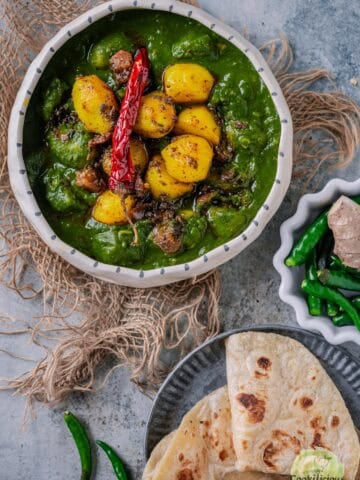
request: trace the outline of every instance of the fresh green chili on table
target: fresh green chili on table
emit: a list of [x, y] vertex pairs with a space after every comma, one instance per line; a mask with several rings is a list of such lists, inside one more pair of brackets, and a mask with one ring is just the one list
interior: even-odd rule
[[64, 420], [70, 431], [72, 435], [80, 456], [81, 466], [82, 471], [81, 474], [81, 480], [88, 480], [91, 478], [92, 468], [92, 461], [91, 446], [90, 441], [84, 426], [77, 417], [70, 412], [64, 412]]
[[301, 283], [301, 287], [307, 294], [314, 295], [324, 300], [326, 300], [337, 305], [341, 308], [348, 314], [350, 318], [353, 322], [356, 327], [360, 330], [360, 313], [354, 306], [349, 299], [339, 292], [327, 286], [322, 285], [320, 282], [314, 281], [315, 282], [306, 279]]
[[113, 467], [114, 472], [116, 476], [117, 480], [127, 480], [127, 475], [122, 461], [117, 454], [113, 448], [103, 441], [98, 440], [97, 439], [96, 444], [101, 447], [108, 457]]

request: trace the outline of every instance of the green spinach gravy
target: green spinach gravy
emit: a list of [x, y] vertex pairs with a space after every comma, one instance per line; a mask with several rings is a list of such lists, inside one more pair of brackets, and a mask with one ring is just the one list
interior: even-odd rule
[[[54, 56], [48, 65], [32, 97], [25, 120], [23, 153], [30, 182], [44, 216], [59, 237], [73, 247], [95, 259], [109, 264], [148, 269], [178, 264], [193, 260], [238, 235], [249, 225], [269, 193], [275, 177], [280, 133], [280, 122], [269, 91], [246, 56], [232, 44], [194, 20], [169, 13], [144, 10], [131, 10], [113, 14], [91, 25], [84, 31], [71, 38]], [[192, 62], [206, 67], [215, 78], [215, 84], [206, 105], [215, 113], [221, 125], [222, 144], [214, 158], [208, 178], [196, 186], [192, 193], [170, 202], [171, 207], [182, 214], [181, 247], [174, 253], [166, 252], [153, 242], [151, 220], [143, 219], [137, 222], [139, 233], [138, 243], [134, 244], [133, 232], [129, 225], [108, 225], [93, 220], [91, 213], [97, 194], [81, 190], [74, 182], [77, 165], [61, 164], [61, 144], [54, 159], [49, 132], [54, 121], [64, 108], [71, 110], [71, 89], [77, 75], [97, 75], [116, 91], [114, 79], [109, 68], [95, 68], [90, 61], [90, 53], [100, 41], [104, 54], [113, 55], [112, 45], [107, 45], [104, 39], [119, 31], [130, 45], [147, 47], [151, 65], [151, 90], [161, 89], [163, 71], [170, 64]], [[85, 148], [92, 135], [78, 126], [70, 134], [75, 161], [81, 148]], [[151, 157], [159, 152], [170, 138], [146, 142]], [[69, 134], [64, 126], [64, 138], [69, 141]], [[119, 102], [123, 93], [117, 91]], [[176, 105], [178, 113], [183, 106]], [[70, 208], [62, 208], [65, 202]]]

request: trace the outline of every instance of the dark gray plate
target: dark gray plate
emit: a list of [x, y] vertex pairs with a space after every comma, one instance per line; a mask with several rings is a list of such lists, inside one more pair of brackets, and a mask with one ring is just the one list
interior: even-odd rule
[[224, 339], [233, 334], [246, 331], [261, 331], [277, 333], [296, 339], [309, 349], [320, 361], [341, 392], [350, 411], [355, 424], [360, 427], [360, 362], [344, 349], [338, 346], [331, 345], [318, 335], [294, 327], [266, 326], [238, 329], [226, 332], [205, 343], [192, 352], [180, 362], [166, 380], [156, 396], [148, 422], [145, 440], [145, 454], [147, 459], [157, 443], [167, 434], [178, 427], [184, 414], [203, 397], [226, 383], [225, 350]]

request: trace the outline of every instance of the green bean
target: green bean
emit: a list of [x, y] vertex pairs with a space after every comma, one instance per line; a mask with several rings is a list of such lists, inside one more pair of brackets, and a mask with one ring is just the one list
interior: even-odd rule
[[323, 212], [305, 231], [299, 239], [294, 245], [290, 254], [285, 261], [286, 265], [291, 267], [300, 265], [304, 263], [318, 243], [324, 236], [328, 230], [327, 216], [327, 212]]
[[331, 288], [323, 285], [319, 282], [305, 279], [302, 283], [301, 287], [306, 293], [317, 296], [322, 299], [329, 301], [339, 306], [348, 314], [350, 318], [354, 323], [356, 327], [360, 330], [360, 312], [352, 305], [351, 301], [338, 291]]
[[127, 475], [122, 461], [117, 454], [113, 448], [103, 441], [97, 440], [96, 443], [98, 445], [102, 448], [108, 457], [113, 467], [114, 472], [118, 480], [127, 480]]
[[328, 286], [332, 287], [336, 287], [342, 289], [356, 291], [360, 291], [360, 279], [355, 278], [348, 273], [340, 270], [332, 270], [325, 269], [317, 271], [317, 275], [321, 283]]
[[[309, 313], [313, 316], [320, 316], [322, 312], [322, 300], [317, 297], [312, 295], [308, 295], [307, 300]], [[317, 281], [316, 254], [315, 249], [313, 253], [306, 263], [306, 278], [312, 281]]]
[[326, 303], [326, 307], [327, 315], [330, 317], [334, 317], [338, 314], [339, 310], [338, 306], [337, 305], [332, 303], [333, 302], [328, 302]]
[[81, 422], [73, 414], [69, 412], [64, 412], [64, 420], [68, 427], [72, 435], [78, 450], [80, 458], [82, 471], [81, 474], [81, 480], [88, 480], [91, 478], [92, 466], [92, 461], [91, 446], [90, 441], [85, 428]]

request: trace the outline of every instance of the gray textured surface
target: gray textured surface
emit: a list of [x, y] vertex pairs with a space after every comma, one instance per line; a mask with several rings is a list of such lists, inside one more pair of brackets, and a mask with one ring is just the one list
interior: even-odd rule
[[[51, 480], [60, 479], [75, 480], [79, 478], [77, 454], [62, 422], [62, 413], [65, 408], [71, 409], [87, 420], [95, 437], [107, 440], [115, 446], [131, 467], [134, 479], [140, 478], [143, 460], [143, 441], [146, 421], [152, 402], [140, 393], [129, 381], [126, 369], [117, 369], [105, 388], [95, 395], [74, 395], [66, 404], [54, 410], [46, 408], [36, 408], [36, 419], [30, 422], [25, 431], [21, 430], [25, 401], [6, 392], [0, 392], [0, 480]], [[358, 26], [360, 22], [359, 0], [221, 0], [200, 0], [201, 6], [208, 11], [241, 31], [247, 26], [252, 41], [257, 45], [283, 31], [288, 35], [296, 53], [296, 68], [303, 68], [323, 66], [333, 71], [338, 83], [343, 90], [360, 100], [360, 88], [350, 85], [350, 79], [359, 76], [357, 61], [360, 57], [360, 45], [358, 39]], [[294, 313], [277, 298], [279, 279], [272, 266], [272, 257], [279, 244], [279, 227], [282, 221], [293, 213], [298, 199], [302, 193], [301, 186], [295, 184], [290, 190], [279, 212], [258, 241], [222, 268], [223, 288], [221, 303], [221, 315], [227, 329], [254, 323], [268, 323], [295, 324]], [[41, 301], [24, 302], [13, 292], [0, 288], [0, 311], [18, 318], [28, 318], [41, 312]], [[6, 349], [35, 359], [40, 353], [19, 338], [0, 338], [0, 349]], [[10, 376], [22, 372], [27, 365], [20, 365], [0, 351], [0, 376]], [[103, 455], [96, 459], [98, 464], [97, 479], [113, 478], [110, 467]], [[359, 158], [351, 167], [335, 174], [349, 180], [360, 177]], [[316, 178], [316, 188], [321, 188], [330, 176], [323, 174]], [[350, 350], [359, 357], [360, 348], [349, 345]]]

